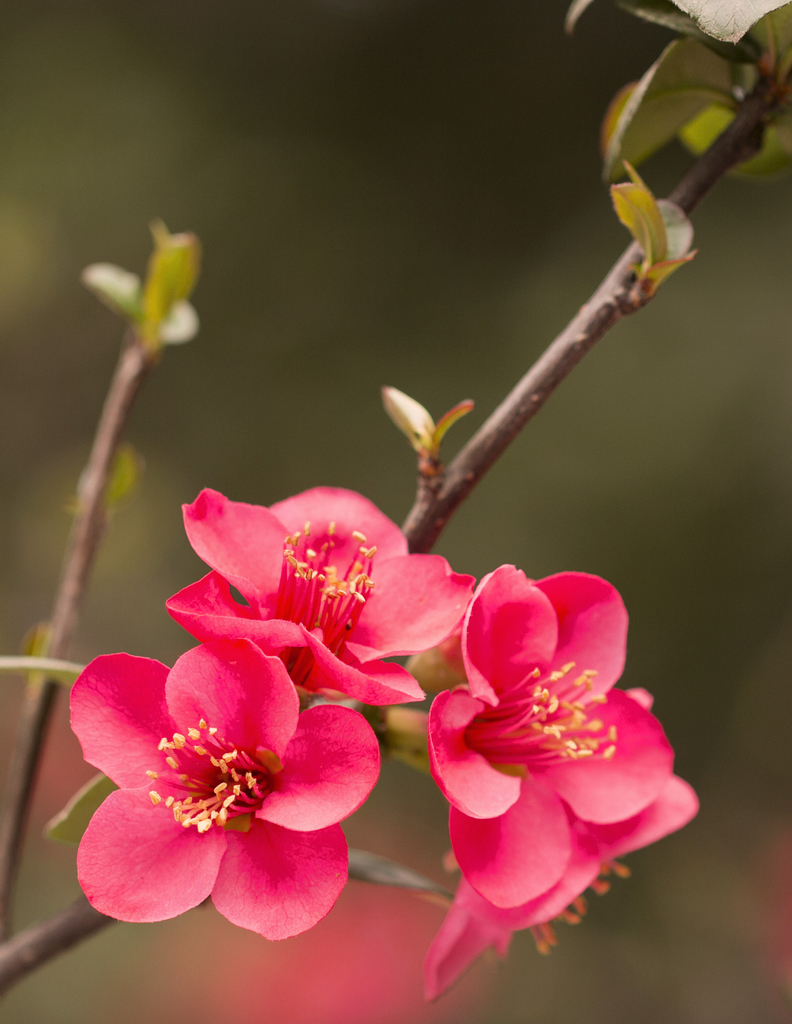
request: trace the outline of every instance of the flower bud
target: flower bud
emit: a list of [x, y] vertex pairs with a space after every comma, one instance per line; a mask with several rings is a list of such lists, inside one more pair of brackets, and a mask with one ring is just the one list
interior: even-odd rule
[[425, 691], [432, 692], [439, 692], [467, 682], [462, 657], [460, 635], [455, 633], [436, 647], [412, 657], [408, 661], [406, 667]]

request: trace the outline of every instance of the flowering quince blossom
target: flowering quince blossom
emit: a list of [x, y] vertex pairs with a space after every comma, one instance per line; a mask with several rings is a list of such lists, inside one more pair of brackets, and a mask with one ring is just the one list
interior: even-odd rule
[[[553, 933], [547, 926], [552, 919], [560, 916], [575, 924], [586, 909], [581, 897], [585, 889], [595, 883], [600, 870], [615, 858], [650, 844], [684, 826], [698, 811], [698, 800], [691, 786], [672, 775], [666, 782], [658, 798], [637, 815], [624, 821], [607, 825], [595, 825], [583, 822], [568, 811], [572, 842], [571, 856], [561, 879], [546, 893], [522, 906], [509, 909], [498, 908], [480, 896], [465, 879], [461, 879], [453, 904], [431, 945], [424, 964], [426, 998], [434, 999], [449, 987], [484, 950], [493, 945], [501, 956], [506, 956], [513, 931], [532, 928], [541, 951], [548, 952], [547, 939], [553, 940]], [[623, 866], [611, 865], [618, 872]]]
[[599, 577], [569, 571], [535, 582], [508, 564], [482, 579], [468, 610], [462, 630], [462, 651], [468, 686], [441, 693], [431, 706], [429, 730], [429, 753], [433, 775], [450, 803], [450, 835], [456, 859], [469, 885], [498, 908], [519, 907], [545, 894], [561, 880], [573, 855], [573, 833], [566, 808], [586, 824], [607, 825], [634, 817], [657, 799], [672, 774], [673, 752], [658, 721], [637, 701], [613, 686], [622, 672], [626, 650], [627, 614], [617, 590]]
[[72, 725], [87, 761], [106, 773], [119, 787], [96, 811], [80, 844], [77, 860], [79, 882], [94, 908], [123, 921], [146, 922], [174, 918], [211, 896], [216, 907], [230, 921], [272, 939], [285, 938], [310, 928], [329, 911], [347, 880], [347, 844], [338, 822], [359, 808], [373, 788], [379, 772], [379, 749], [374, 733], [359, 713], [336, 705], [319, 705], [299, 714], [299, 698], [280, 659], [266, 656], [250, 640], [221, 640], [187, 651], [170, 670], [158, 661], [121, 654], [97, 657], [75, 682], [71, 700]]
[[[400, 529], [368, 500], [351, 491], [320, 486], [267, 508], [228, 500], [218, 492], [205, 488], [191, 505], [184, 506], [184, 523], [191, 546], [213, 571], [166, 602], [170, 615], [199, 640], [207, 641], [224, 637], [247, 637], [259, 645], [265, 653], [281, 656], [295, 684], [309, 691], [344, 694], [369, 704], [382, 705], [424, 699], [419, 684], [403, 667], [382, 658], [417, 653], [441, 643], [461, 621], [473, 589], [474, 578], [454, 573], [444, 558], [436, 555], [408, 554], [407, 541]], [[249, 604], [236, 602], [229, 586], [236, 587]]]

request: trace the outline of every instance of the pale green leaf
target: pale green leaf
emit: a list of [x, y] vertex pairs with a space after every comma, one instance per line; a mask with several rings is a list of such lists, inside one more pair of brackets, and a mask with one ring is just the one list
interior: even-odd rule
[[726, 43], [711, 36], [702, 31], [691, 17], [683, 12], [669, 0], [617, 0], [618, 7], [642, 19], [696, 39], [726, 59], [734, 61], [753, 62], [759, 58], [761, 51], [754, 41], [747, 37], [736, 44]]
[[431, 452], [435, 451], [434, 436], [436, 427], [433, 419], [427, 410], [418, 402], [398, 389], [385, 385], [382, 389], [382, 401], [386, 412], [393, 422], [408, 438], [414, 449], [419, 452]]
[[568, 33], [572, 33], [578, 20], [584, 12], [591, 4], [594, 0], [573, 0], [567, 12], [565, 20], [565, 28]]
[[95, 263], [85, 268], [81, 275], [81, 282], [100, 299], [112, 311], [135, 321], [139, 320], [141, 315], [141, 282], [138, 276], [115, 265], [108, 263]]
[[414, 870], [383, 857], [370, 852], [349, 848], [349, 878], [391, 887], [404, 888], [438, 897], [450, 903], [453, 899], [453, 894], [446, 888]]
[[193, 305], [186, 300], [181, 300], [173, 304], [168, 314], [159, 326], [159, 337], [162, 343], [171, 345], [186, 343], [193, 339], [198, 332], [200, 325], [198, 314]]
[[716, 101], [727, 107], [735, 105], [731, 92], [731, 76], [728, 62], [694, 39], [687, 38], [672, 42], [631, 92], [610, 135], [605, 158], [605, 175], [612, 179], [620, 176], [622, 159], [635, 165], [641, 162], [672, 139], [700, 110]]
[[451, 426], [473, 410], [475, 404], [473, 400], [464, 400], [456, 405], [442, 416], [438, 422], [433, 434], [433, 440], [436, 448], [439, 446], [443, 438]]
[[117, 505], [135, 489], [145, 468], [145, 461], [131, 443], [123, 443], [116, 451], [111, 468], [105, 493], [105, 504], [107, 508], [112, 508]]
[[667, 241], [664, 221], [653, 195], [640, 179], [632, 167], [628, 167], [632, 177], [638, 179], [631, 182], [611, 186], [611, 192], [614, 208], [620, 220], [628, 229], [643, 250], [647, 266], [665, 259], [667, 251]]
[[45, 835], [50, 839], [70, 845], [78, 845], [94, 813], [109, 795], [119, 787], [103, 774], [99, 773], [88, 782], [73, 796], [64, 809], [52, 818], [45, 827]]
[[687, 256], [692, 245], [694, 234], [693, 225], [682, 209], [674, 203], [665, 199], [657, 200], [657, 205], [665, 225], [667, 244], [666, 260], [671, 261], [677, 260]]
[[155, 248], [150, 258], [143, 293], [143, 333], [150, 342], [159, 342], [161, 326], [175, 304], [187, 299], [193, 291], [200, 271], [201, 253], [200, 242], [193, 233], [170, 234], [162, 221], [154, 221], [151, 227], [155, 242]]
[[[784, 114], [766, 128], [763, 137], [761, 150], [758, 154], [731, 171], [731, 175], [762, 176], [775, 174], [787, 168], [792, 162], [792, 115]], [[679, 138], [694, 155], [699, 155], [706, 150], [734, 119], [735, 113], [717, 104], [707, 108], [679, 131]]]
[[767, 14], [785, 5], [777, 0], [674, 0], [677, 6], [694, 18], [703, 31], [719, 39], [730, 42], [735, 42], [741, 39], [752, 26]]

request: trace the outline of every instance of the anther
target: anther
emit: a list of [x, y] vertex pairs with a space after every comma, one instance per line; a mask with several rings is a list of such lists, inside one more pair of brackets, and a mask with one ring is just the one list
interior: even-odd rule
[[158, 777], [158, 773], [150, 770], [146, 772], [147, 776], [151, 778], [152, 780], [156, 780]]
[[174, 802], [174, 798], [171, 794], [171, 796], [168, 796], [165, 802], [166, 803], [166, 807], [170, 808], [173, 804]]
[[238, 755], [238, 751], [235, 749], [232, 751], [226, 753], [222, 755], [222, 759], [227, 762], [236, 759]]
[[[218, 730], [217, 727], [212, 727], [208, 729], [210, 736], [214, 736]], [[202, 728], [204, 727], [203, 725]]]
[[617, 738], [617, 730], [616, 726], [611, 726], [608, 731], [608, 740], [615, 744]]
[[306, 556], [311, 560], [315, 559], [317, 557], [317, 553], [312, 549], [308, 548], [310, 549], [306, 549]]
[[199, 728], [202, 729], [206, 729], [207, 727], [207, 723], [202, 717], [199, 722]]
[[611, 744], [603, 753], [603, 757], [608, 760], [612, 759], [616, 751], [616, 746]]
[[232, 794], [223, 801], [223, 808], [227, 808], [234, 802], [235, 798], [235, 794]]
[[202, 747], [195, 744], [194, 751], [200, 756], [205, 756], [208, 752]]
[[178, 762], [171, 756], [166, 757], [166, 762], [171, 768], [176, 769], [178, 768]]
[[203, 833], [207, 831], [212, 827], [213, 822], [210, 818], [202, 821], [197, 824], [197, 829], [199, 833]]
[[222, 782], [214, 788], [215, 795], [219, 796], [221, 792], [225, 790], [228, 786], [228, 782]]
[[149, 795], [153, 805], [155, 806], [161, 802], [161, 796], [155, 791], [150, 791]]
[[329, 524], [327, 532], [329, 536], [333, 536], [336, 531], [336, 524], [333, 520]]
[[362, 544], [365, 544], [367, 539], [363, 533], [359, 531], [353, 531], [352, 536], [355, 540]]
[[188, 734], [190, 738], [194, 740], [199, 739], [201, 735], [200, 730], [192, 727], [188, 729]]
[[173, 733], [173, 741], [177, 749], [183, 748], [186, 742], [185, 736], [179, 733]]
[[189, 776], [186, 774], [180, 774], [179, 776], [179, 780], [183, 782], [187, 782], [189, 780]]

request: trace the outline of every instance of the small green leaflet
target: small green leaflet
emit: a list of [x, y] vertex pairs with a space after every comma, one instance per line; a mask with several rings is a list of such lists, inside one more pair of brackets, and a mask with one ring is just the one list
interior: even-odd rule
[[72, 798], [63, 810], [53, 817], [45, 827], [45, 835], [52, 840], [69, 845], [78, 845], [94, 813], [109, 795], [119, 787], [103, 774], [99, 773], [85, 784]]

